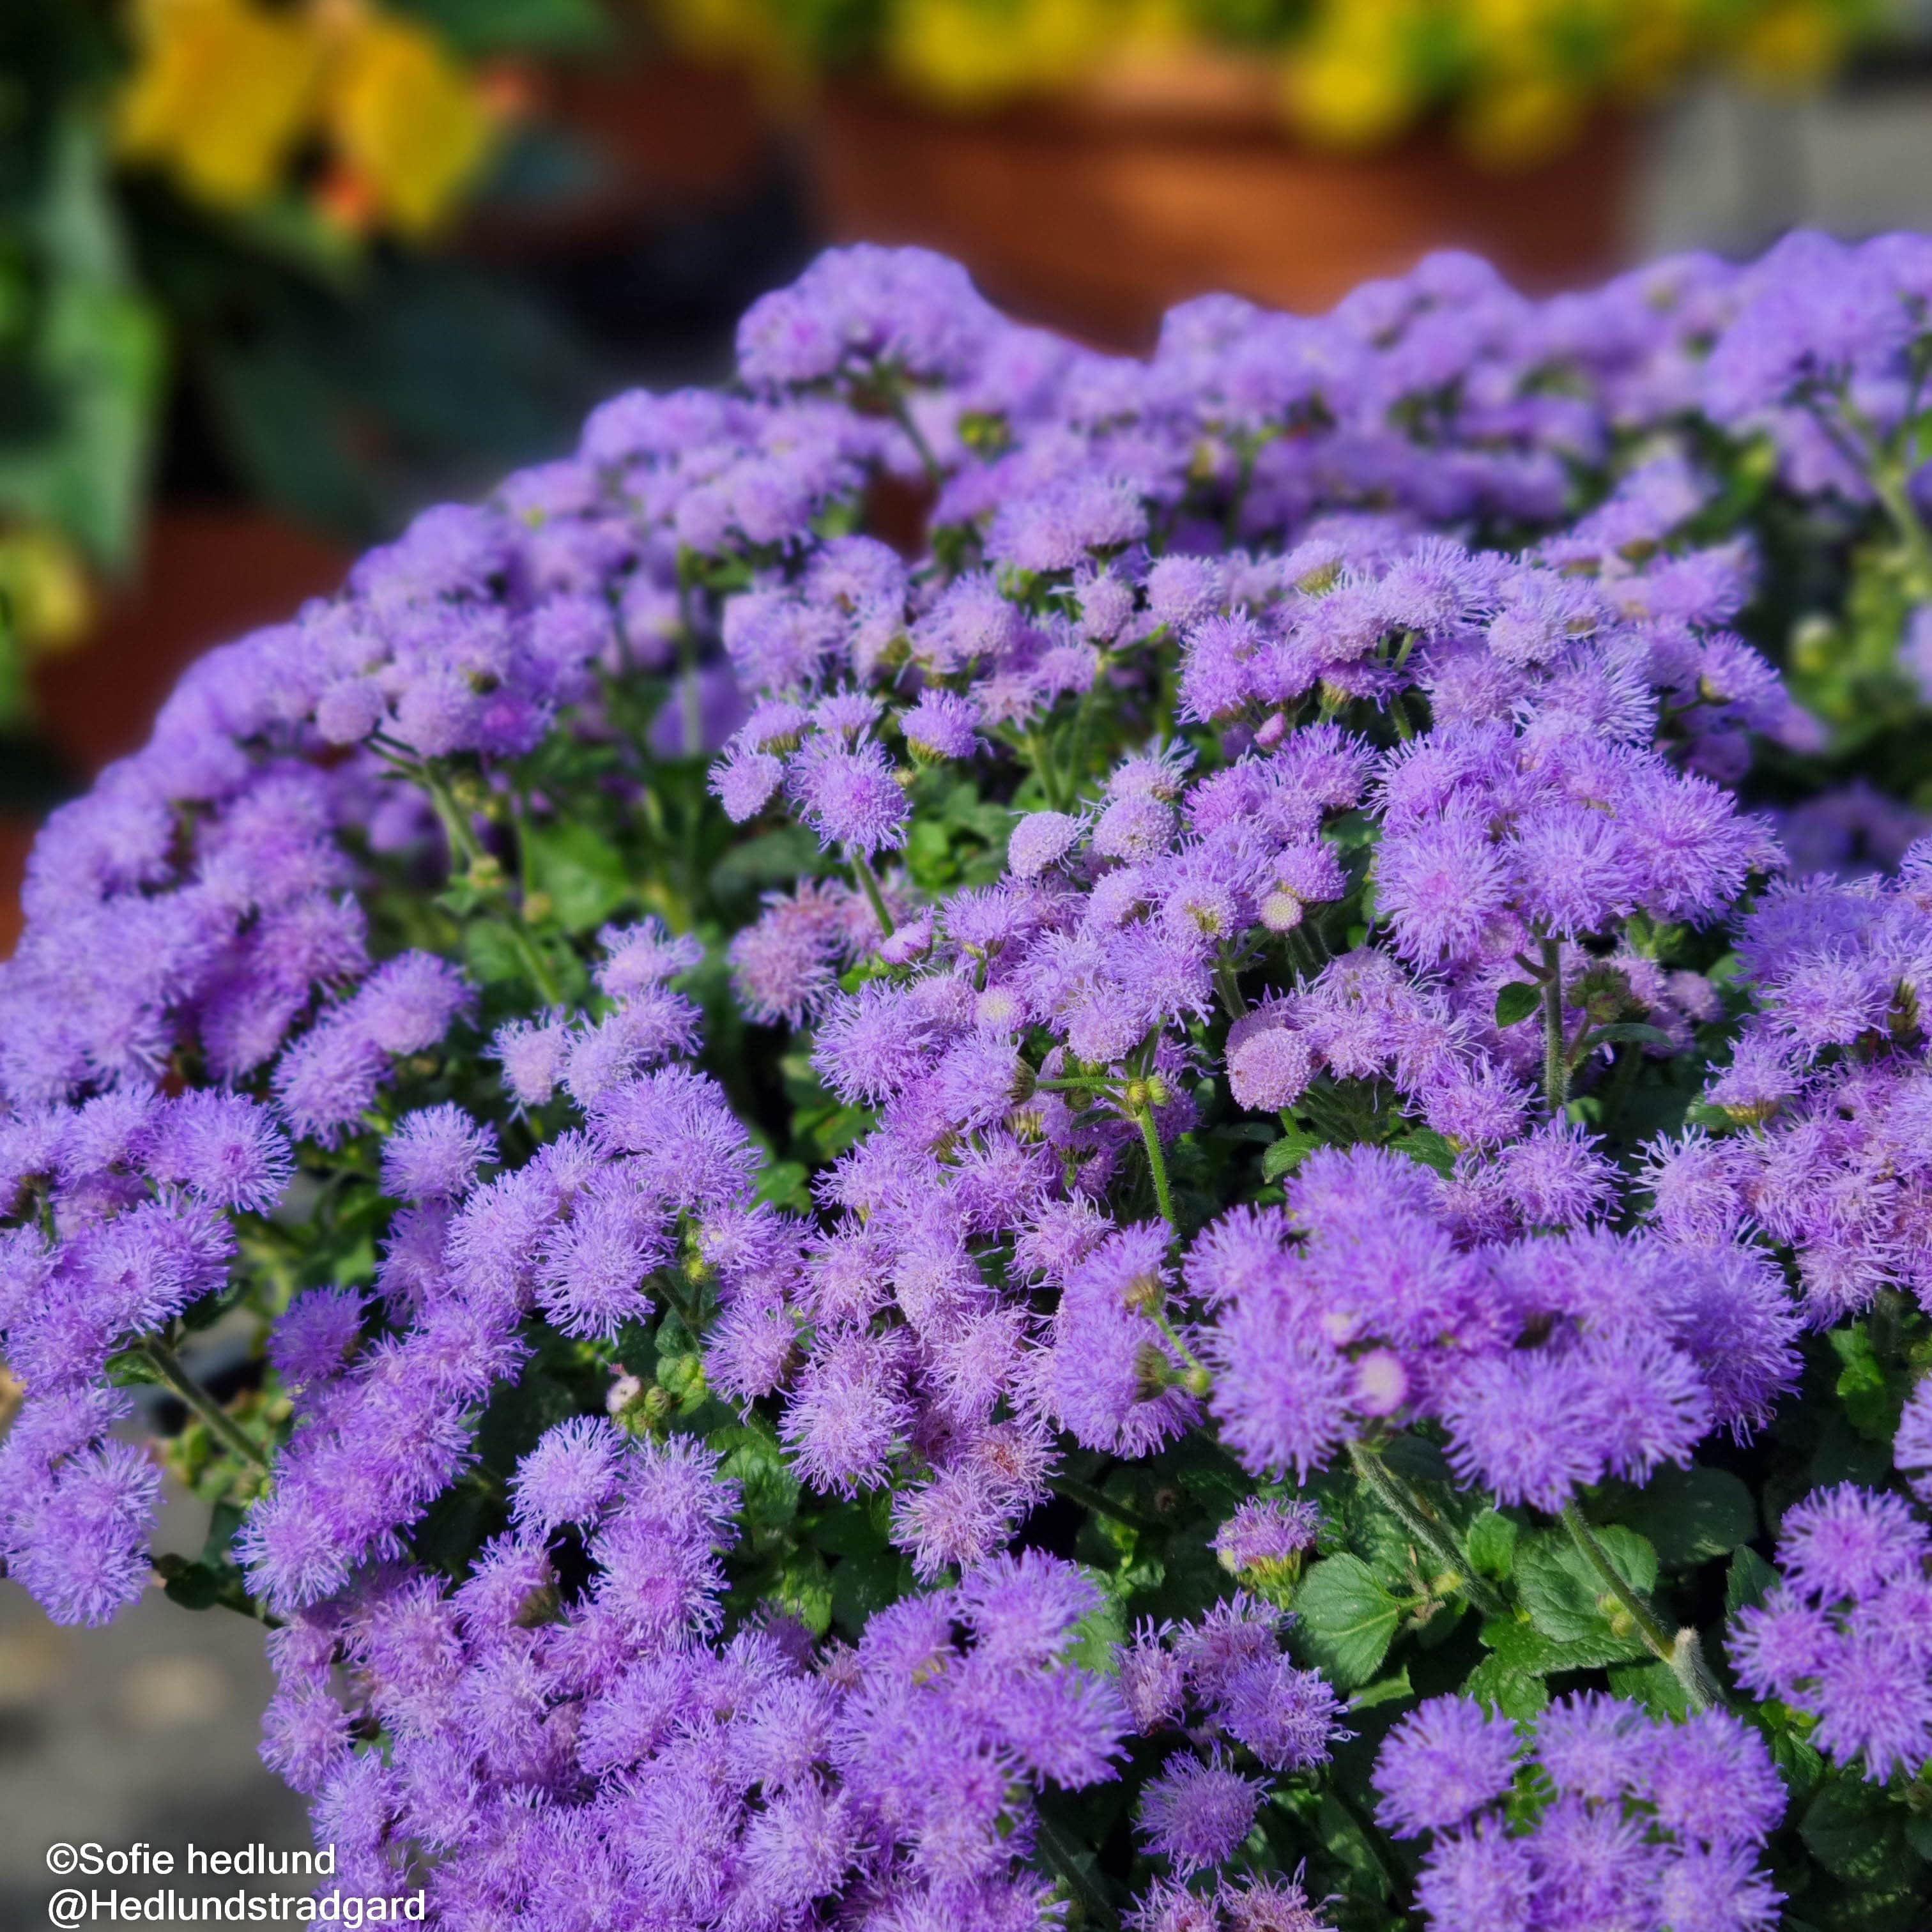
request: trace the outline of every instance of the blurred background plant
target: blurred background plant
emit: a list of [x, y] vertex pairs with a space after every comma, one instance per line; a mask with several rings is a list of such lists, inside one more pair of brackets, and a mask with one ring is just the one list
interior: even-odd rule
[[[368, 542], [426, 496], [476, 488], [511, 463], [565, 438], [590, 398], [622, 375], [621, 358], [544, 284], [568, 280], [530, 263], [531, 234], [598, 201], [610, 160], [573, 120], [582, 89], [649, 62], [655, 31], [638, 11], [586, 0], [8, 0], [0, 9], [0, 731], [16, 734], [4, 758], [13, 794], [46, 781], [28, 739], [34, 660], [82, 643], [140, 561], [155, 500], [244, 506], [346, 548]], [[333, 549], [301, 553], [307, 577], [326, 576]], [[272, 608], [322, 581], [280, 585]]]
[[1578, 140], [1598, 107], [1648, 105], [1694, 71], [1720, 66], [1774, 87], [1814, 84], [1883, 20], [1885, 0], [662, 0], [665, 17], [686, 39], [815, 72], [867, 70], [936, 105], [966, 112], [1106, 84], [1118, 73], [1218, 58], [1264, 74], [1286, 126], [1317, 144], [1355, 150], [1385, 144], [1431, 119], [1448, 120], [1468, 151], [1491, 166], [1530, 164]]

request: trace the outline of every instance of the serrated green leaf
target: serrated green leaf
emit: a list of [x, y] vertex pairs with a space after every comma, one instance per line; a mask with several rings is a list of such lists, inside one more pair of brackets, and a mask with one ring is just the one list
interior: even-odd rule
[[1868, 1442], [1889, 1443], [1895, 1435], [1903, 1404], [1903, 1390], [1894, 1387], [1878, 1359], [1865, 1324], [1862, 1321], [1831, 1331], [1827, 1339], [1842, 1366], [1834, 1389], [1850, 1425]]
[[1642, 1489], [1626, 1491], [1612, 1505], [1616, 1522], [1637, 1532], [1652, 1545], [1660, 1564], [1670, 1569], [1685, 1568], [1731, 1552], [1758, 1533], [1756, 1505], [1747, 1485], [1729, 1472], [1694, 1465], [1688, 1468], [1661, 1468]]
[[800, 1493], [798, 1480], [788, 1464], [777, 1438], [762, 1419], [755, 1418], [748, 1424], [715, 1432], [711, 1446], [724, 1451], [720, 1474], [740, 1484], [743, 1514], [754, 1526], [775, 1526], [790, 1521], [796, 1514]]
[[916, 1580], [906, 1559], [896, 1550], [887, 1549], [842, 1558], [830, 1570], [830, 1616], [849, 1636], [857, 1637], [873, 1613], [916, 1588]]
[[1408, 1431], [1390, 1437], [1385, 1446], [1383, 1460], [1393, 1472], [1409, 1480], [1453, 1484], [1455, 1473], [1439, 1446], [1426, 1437]]
[[806, 1211], [810, 1208], [812, 1198], [808, 1186], [809, 1171], [802, 1162], [785, 1160], [768, 1162], [761, 1166], [753, 1193], [756, 1199], [779, 1208]]
[[1267, 1148], [1263, 1156], [1262, 1172], [1264, 1180], [1274, 1180], [1292, 1172], [1322, 1142], [1318, 1136], [1292, 1127]]
[[1406, 1665], [1400, 1671], [1363, 1687], [1348, 1700], [1348, 1708], [1352, 1711], [1364, 1710], [1385, 1702], [1406, 1700], [1414, 1695]]
[[1294, 1594], [1298, 1634], [1315, 1660], [1340, 1688], [1350, 1690], [1370, 1682], [1386, 1654], [1402, 1616], [1402, 1607], [1364, 1562], [1352, 1554], [1343, 1553], [1324, 1558], [1312, 1566]]
[[1592, 1029], [1586, 1043], [1589, 1046], [1609, 1043], [1627, 1042], [1673, 1051], [1678, 1043], [1664, 1030], [1644, 1022], [1616, 1022]]
[[1654, 1716], [1680, 1721], [1689, 1714], [1688, 1698], [1682, 1680], [1671, 1667], [1654, 1658], [1646, 1662], [1632, 1662], [1612, 1668], [1607, 1675], [1613, 1695], [1638, 1703]]
[[1516, 1521], [1493, 1508], [1484, 1508], [1473, 1519], [1464, 1540], [1464, 1546], [1472, 1566], [1480, 1574], [1498, 1580], [1507, 1580], [1513, 1570], [1514, 1554], [1520, 1530]]
[[[1615, 1598], [1587, 1557], [1567, 1538], [1552, 1532], [1538, 1536], [1518, 1547], [1514, 1579], [1520, 1599], [1539, 1630], [1558, 1642], [1598, 1643], [1617, 1637], [1612, 1621], [1621, 1614]], [[1654, 1585], [1658, 1568], [1656, 1554], [1647, 1540], [1620, 1525], [1598, 1527], [1596, 1537], [1622, 1578], [1639, 1593], [1646, 1592]]]
[[1752, 1549], [1744, 1546], [1735, 1550], [1726, 1575], [1725, 1610], [1726, 1619], [1735, 1618], [1741, 1610], [1762, 1602], [1778, 1580], [1778, 1572]]
[[1542, 989], [1534, 983], [1514, 981], [1502, 986], [1497, 994], [1494, 1010], [1496, 1024], [1501, 1029], [1516, 1025], [1533, 1014], [1542, 1003]]
[[565, 930], [574, 934], [588, 932], [605, 922], [634, 895], [628, 868], [622, 853], [593, 827], [580, 821], [567, 821], [529, 828], [524, 842], [534, 885], [550, 899], [554, 916]]
[[1498, 1618], [1482, 1625], [1481, 1639], [1504, 1667], [1522, 1676], [1546, 1676], [1635, 1660], [1648, 1654], [1640, 1636], [1618, 1635], [1605, 1624], [1586, 1636], [1572, 1640], [1557, 1640], [1521, 1618]]
[[833, 1590], [831, 1575], [824, 1558], [816, 1550], [800, 1550], [788, 1554], [771, 1586], [769, 1597], [780, 1609], [796, 1618], [816, 1636], [823, 1637], [830, 1628], [833, 1612]]
[[1549, 1705], [1550, 1692], [1541, 1676], [1516, 1669], [1500, 1655], [1492, 1654], [1476, 1666], [1463, 1683], [1463, 1693], [1513, 1720], [1521, 1721], [1534, 1717]]

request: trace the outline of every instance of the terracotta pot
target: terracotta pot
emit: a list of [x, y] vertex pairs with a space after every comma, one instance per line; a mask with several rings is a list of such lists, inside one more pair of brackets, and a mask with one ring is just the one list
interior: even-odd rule
[[951, 115], [863, 81], [827, 87], [815, 114], [814, 158], [821, 220], [838, 239], [922, 243], [964, 260], [988, 294], [1016, 311], [1109, 346], [1144, 350], [1168, 305], [1209, 290], [1232, 290], [1276, 308], [1318, 313], [1364, 279], [1402, 272], [1430, 249], [1454, 245], [1482, 253], [1526, 291], [1541, 293], [1600, 278], [1619, 266], [1633, 148], [1629, 123], [1606, 117], [1546, 164], [1512, 173], [1481, 169], [1438, 131], [1422, 132], [1390, 150], [1354, 157], [1310, 149], [1284, 131], [1273, 101], [1273, 80], [1257, 63], [1190, 61], [1103, 75], [1077, 94], [980, 116]]
[[557, 255], [601, 245], [652, 221], [725, 207], [754, 194], [773, 165], [772, 124], [750, 74], [742, 68], [660, 56], [620, 61], [608, 68], [572, 64], [531, 76], [530, 112], [566, 133], [586, 152], [597, 172], [580, 190], [524, 207], [500, 201], [479, 212], [465, 230], [466, 248], [484, 257]]
[[[335, 590], [352, 560], [349, 554], [260, 509], [224, 507], [160, 508], [146, 532], [144, 562], [134, 579], [112, 596], [97, 632], [78, 649], [38, 665], [34, 682], [41, 728], [77, 778], [91, 778], [102, 766], [145, 743], [155, 714], [184, 668], [206, 650], [263, 624], [290, 616], [304, 598]], [[10, 951], [19, 929], [17, 895], [33, 828], [17, 820], [0, 820], [0, 957]]]

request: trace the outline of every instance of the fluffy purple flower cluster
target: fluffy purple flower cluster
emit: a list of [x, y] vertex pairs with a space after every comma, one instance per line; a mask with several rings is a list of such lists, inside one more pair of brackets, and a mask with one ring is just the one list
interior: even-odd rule
[[1816, 1720], [1810, 1736], [1817, 1748], [1837, 1762], [1862, 1761], [1867, 1778], [1882, 1780], [1896, 1768], [1912, 1777], [1932, 1760], [1932, 1530], [1899, 1496], [1844, 1485], [1814, 1492], [1785, 1514], [1777, 1553], [1780, 1580], [1763, 1603], [1742, 1611], [1730, 1652], [1742, 1680], [1758, 1696], [1780, 1699]]
[[1588, 1693], [1557, 1700], [1535, 1722], [1533, 1739], [1471, 1699], [1444, 1696], [1422, 1702], [1390, 1732], [1376, 1763], [1378, 1818], [1396, 1836], [1430, 1839], [1417, 1886], [1417, 1904], [1427, 1923], [1442, 1932], [1481, 1924], [1501, 1932], [1593, 1932], [1606, 1925], [1670, 1927], [1671, 1932], [1756, 1932], [1778, 1924], [1779, 1894], [1757, 1863], [1757, 1852], [1783, 1816], [1786, 1795], [1760, 1736], [1729, 1713], [1708, 1710], [1683, 1723], [1658, 1722], [1634, 1703]]
[[[1714, 1428], [1746, 1437], [1797, 1378], [1796, 1315], [1771, 1258], [1740, 1244], [1696, 1247], [1586, 1223], [1613, 1194], [1612, 1174], [1584, 1142], [1561, 1128], [1544, 1128], [1513, 1146], [1487, 1171], [1501, 1198], [1493, 1207], [1465, 1171], [1446, 1181], [1416, 1162], [1382, 1149], [1318, 1150], [1291, 1182], [1286, 1207], [1233, 1210], [1198, 1237], [1186, 1264], [1189, 1286], [1214, 1317], [1200, 1343], [1215, 1377], [1210, 1404], [1224, 1440], [1254, 1474], [1308, 1473], [1350, 1440], [1386, 1422], [1432, 1418], [1442, 1424], [1457, 1472], [1504, 1501], [1557, 1511], [1581, 1488], [1612, 1475], [1640, 1484], [1664, 1463], [1682, 1465]], [[1470, 1192], [1478, 1216], [1574, 1231], [1469, 1239]]]
[[[1826, 742], [1768, 661], [1754, 491], [1836, 557], [1893, 523], [1871, 621], [1913, 639], [1931, 244], [1794, 238], [1748, 268], [1689, 257], [1540, 305], [1450, 255], [1305, 320], [1214, 297], [1176, 310], [1145, 362], [1099, 356], [998, 316], [954, 266], [915, 251], [842, 250], [746, 316], [731, 391], [621, 397], [595, 413], [574, 456], [512, 477], [483, 508], [429, 512], [328, 600], [205, 660], [170, 700], [148, 746], [52, 819], [32, 861], [26, 938], [0, 973], [0, 1346], [25, 1399], [0, 1447], [0, 1563], [62, 1620], [100, 1622], [145, 1586], [158, 1481], [122, 1385], [158, 1382], [190, 1412], [172, 1460], [242, 1518], [196, 1586], [266, 1616], [280, 1682], [264, 1744], [365, 1894], [427, 1887], [444, 1926], [920, 1932], [1124, 1920], [1139, 1932], [1318, 1932], [1338, 1874], [1394, 1900], [1402, 1858], [1338, 1803], [1409, 1684], [1401, 1644], [1443, 1683], [1536, 1684], [1534, 1742], [1470, 1697], [1434, 1697], [1399, 1718], [1376, 1761], [1381, 1827], [1429, 1844], [1414, 1899], [1443, 1932], [1768, 1927], [1779, 1902], [1758, 1862], [1786, 1807], [1769, 1756], [1616, 1560], [1652, 1544], [1618, 1516], [1660, 1478], [1711, 1503], [1772, 1454], [1809, 1454], [1814, 1388], [1874, 1438], [1895, 1414], [1899, 1493], [1827, 1489], [1785, 1514], [1777, 1589], [1734, 1622], [1730, 1654], [1774, 1736], [1900, 1782], [1932, 1758], [1924, 1503], [1932, 1500], [1932, 1384], [1922, 1382], [1932, 1183], [1924, 976], [1932, 956], [1932, 858], [1894, 802], [1843, 794], [1762, 816], [1742, 802], [1755, 745], [1794, 772]], [[230, 1309], [260, 1321], [259, 1385], [226, 1406], [194, 1382], [193, 1337]], [[1539, 1682], [1649, 1652], [1687, 1720]], [[890, 491], [924, 505], [916, 543], [868, 533]], [[1896, 880], [1838, 876], [1891, 840]]]
[[1932, 1148], [1920, 1123], [1931, 1100], [1922, 1004], [1932, 956], [1932, 845], [1909, 850], [1894, 879], [1840, 882], [1825, 876], [1778, 883], [1742, 922], [1737, 955], [1760, 1004], [1746, 1019], [1729, 1064], [1708, 1086], [1706, 1100], [1736, 1130], [1716, 1137], [1697, 1127], [1654, 1152], [1650, 1178], [1659, 1224], [1676, 1239], [1708, 1242], [1750, 1226], [1796, 1252], [1809, 1310], [1821, 1325], [1864, 1309], [1883, 1287], [1902, 1287], [1932, 1307], [1924, 1257], [1932, 1215]]
[[[1113, 1777], [1125, 1718], [1110, 1684], [1069, 1660], [1076, 1629], [1099, 1598], [1070, 1564], [1036, 1555], [1000, 1558], [876, 1615], [857, 1646], [816, 1651], [800, 1627], [782, 1622], [722, 1636], [722, 1552], [735, 1538], [736, 1486], [718, 1477], [717, 1455], [686, 1438], [641, 1447], [602, 1420], [559, 1424], [524, 1460], [513, 1486], [514, 1529], [491, 1543], [458, 1588], [409, 1564], [375, 1568], [330, 1604], [298, 1612], [270, 1639], [280, 1685], [268, 1714], [264, 1757], [314, 1798], [318, 1834], [338, 1846], [338, 1885], [379, 1897], [425, 1880], [440, 1924], [581, 1930], [586, 1926], [977, 1926], [1021, 1932], [1041, 1923], [1045, 1887], [1024, 1870], [1038, 1786], [1080, 1787]], [[558, 1567], [572, 1551], [590, 1566], [588, 1582], [566, 1598]], [[386, 1752], [357, 1752], [352, 1739], [380, 1726]]]

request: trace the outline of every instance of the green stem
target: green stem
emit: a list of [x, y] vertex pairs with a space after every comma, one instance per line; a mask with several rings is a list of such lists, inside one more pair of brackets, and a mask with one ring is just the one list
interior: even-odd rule
[[419, 768], [421, 780], [428, 790], [454, 854], [471, 865], [483, 854], [464, 814], [444, 780], [436, 772], [425, 766]]
[[1685, 1628], [1673, 1639], [1648, 1605], [1621, 1574], [1574, 1502], [1564, 1506], [1561, 1517], [1576, 1546], [1634, 1624], [1646, 1647], [1679, 1678], [1694, 1711], [1708, 1708], [1720, 1700], [1704, 1668], [1694, 1630]]
[[190, 1374], [172, 1348], [154, 1336], [140, 1344], [136, 1352], [142, 1356], [168, 1388], [197, 1416], [230, 1453], [254, 1469], [266, 1473], [267, 1463], [262, 1449]]
[[1244, 1018], [1249, 1009], [1238, 984], [1238, 976], [1224, 948], [1218, 952], [1215, 970], [1215, 982], [1221, 1000], [1231, 1019]]
[[676, 595], [679, 616], [678, 656], [680, 668], [680, 698], [682, 748], [686, 757], [696, 756], [702, 747], [702, 722], [700, 696], [697, 673], [697, 636], [690, 604], [693, 557], [688, 549], [680, 546], [676, 566]]
[[1358, 1476], [1402, 1522], [1415, 1539], [1457, 1579], [1457, 1586], [1485, 1617], [1496, 1616], [1504, 1609], [1502, 1602], [1476, 1574], [1467, 1557], [1443, 1525], [1430, 1517], [1420, 1501], [1388, 1469], [1378, 1452], [1356, 1438], [1348, 1444], [1351, 1462]]
[[1066, 801], [1054, 770], [1050, 749], [1043, 730], [1036, 724], [1028, 730], [1024, 740], [1029, 758], [1050, 810], [1064, 812]]
[[888, 910], [878, 880], [866, 859], [860, 853], [848, 848], [848, 855], [855, 876], [879, 924], [882, 938], [891, 936], [896, 928]]
[[1100, 1490], [1076, 1478], [1063, 1475], [1049, 1478], [1047, 1486], [1052, 1492], [1142, 1532], [1160, 1532], [1166, 1527], [1114, 1501]]
[[929, 483], [936, 489], [943, 488], [946, 480], [946, 472], [910, 413], [903, 388], [896, 380], [890, 386], [892, 415], [915, 449]]
[[1540, 941], [1544, 1044], [1543, 1087], [1551, 1118], [1561, 1118], [1567, 1106], [1569, 1088], [1569, 1070], [1564, 1026], [1560, 941], [1546, 936]]
[[1134, 1113], [1146, 1150], [1159, 1210], [1173, 1233], [1179, 1233], [1173, 1198], [1163, 1153], [1151, 1107], [1144, 1105]]

